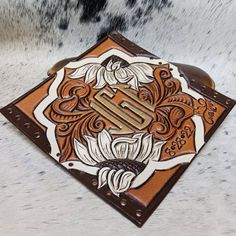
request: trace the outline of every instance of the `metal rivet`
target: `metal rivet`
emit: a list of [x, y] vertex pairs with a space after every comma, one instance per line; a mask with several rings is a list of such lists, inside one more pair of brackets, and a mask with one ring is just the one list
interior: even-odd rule
[[109, 196], [113, 195], [112, 194], [112, 192], [111, 191], [107, 191], [106, 195]]
[[122, 206], [126, 206], [127, 202], [126, 199], [121, 199], [120, 203]]
[[136, 209], [136, 215], [137, 217], [141, 217], [142, 216], [142, 212], [139, 208], [137, 211]]
[[59, 157], [62, 155], [59, 153], [57, 153], [56, 156]]
[[163, 63], [161, 62], [157, 63], [160, 65]]
[[68, 165], [71, 167], [74, 165], [71, 161]]

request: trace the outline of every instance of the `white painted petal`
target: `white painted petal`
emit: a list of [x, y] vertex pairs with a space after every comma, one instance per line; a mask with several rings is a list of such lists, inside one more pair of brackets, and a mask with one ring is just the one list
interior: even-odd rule
[[[148, 73], [146, 75], [146, 71], [142, 68], [145, 66], [142, 67], [141, 65], [144, 63], [134, 63], [130, 65], [129, 68], [137, 77], [139, 82], [144, 83], [151, 83], [153, 80], [153, 78], [150, 78], [146, 76], [149, 74], [151, 73]], [[145, 67], [149, 67], [147, 64]]]
[[101, 67], [101, 65], [99, 64], [95, 64], [91, 66], [87, 71], [85, 75], [85, 83], [87, 83], [87, 84], [91, 82], [96, 79], [96, 76], [98, 71]]
[[113, 170], [110, 170], [107, 176], [107, 183], [109, 188], [112, 192], [114, 194], [118, 196], [114, 187], [113, 179], [114, 173], [115, 175], [116, 170], [112, 169]]
[[105, 69], [104, 67], [100, 67], [102, 68], [98, 69], [96, 76], [97, 83], [95, 84], [93, 88], [98, 89], [103, 88], [106, 84], [106, 80], [105, 82], [104, 75]]
[[128, 86], [129, 84], [131, 88], [135, 90], [138, 90], [139, 86], [138, 80], [136, 76], [134, 76], [133, 79], [132, 79], [128, 82]]
[[132, 181], [135, 176], [135, 174], [134, 173], [130, 171], [126, 171], [120, 170], [115, 173], [115, 170], [113, 170], [109, 172], [108, 176], [108, 180], [107, 182], [110, 189], [114, 195], [119, 196], [119, 194], [128, 190], [131, 185]]
[[122, 61], [118, 61], [114, 63], [113, 63], [111, 68], [113, 69], [111, 70], [116, 70], [120, 68], [121, 62]]
[[115, 70], [114, 74], [115, 72], [115, 76], [117, 80], [121, 83], [126, 83], [132, 79], [133, 77], [133, 73], [128, 73], [126, 69], [127, 68], [121, 68], [117, 70]]
[[128, 155], [128, 143], [118, 143], [117, 145], [113, 146], [112, 145], [112, 150], [114, 155], [116, 159], [126, 159]]
[[115, 158], [111, 150], [111, 147], [112, 139], [110, 135], [106, 129], [103, 129], [98, 135], [98, 146], [102, 154], [107, 160], [111, 159], [115, 159]]
[[128, 190], [130, 188], [132, 181], [136, 175], [133, 172], [129, 171], [125, 171], [122, 175], [119, 180], [119, 188], [117, 190], [118, 193], [124, 192]]
[[81, 161], [86, 164], [89, 165], [95, 165], [96, 163], [89, 154], [87, 149], [83, 144], [78, 141], [79, 140], [74, 139], [74, 148], [77, 156], [80, 160]]
[[68, 76], [70, 78], [80, 78], [84, 76], [85, 76], [86, 73], [88, 69], [94, 65], [93, 63], [89, 63], [87, 64], [76, 69], [77, 70]]
[[107, 64], [106, 67], [107, 72], [108, 71], [112, 71], [112, 65], [113, 63], [111, 59]]
[[108, 173], [110, 170], [110, 168], [108, 167], [105, 167], [101, 168], [98, 172], [98, 187], [97, 187], [98, 189], [102, 187], [106, 184], [107, 184], [107, 177]]
[[129, 145], [134, 143], [137, 142], [137, 139], [130, 138], [126, 137], [119, 137], [121, 138], [116, 138], [112, 143], [111, 145], [112, 151], [115, 157], [115, 158], [120, 159], [124, 159], [128, 158]]
[[90, 136], [85, 136], [86, 142], [87, 140], [89, 154], [97, 163], [98, 161], [98, 163], [106, 160], [102, 155], [98, 146], [97, 141], [96, 139]]
[[153, 71], [154, 71], [152, 67], [148, 64], [144, 63], [135, 63], [131, 64], [137, 67], [145, 73], [145, 75], [146, 75], [150, 77], [154, 77], [153, 75]]
[[153, 149], [151, 155], [143, 162], [145, 163], [149, 161], [149, 160], [158, 162], [159, 161], [162, 148], [162, 146], [167, 142], [157, 142], [153, 145]]
[[104, 78], [107, 83], [107, 84], [112, 85], [117, 83], [118, 81], [116, 79], [113, 71], [110, 72], [110, 71], [105, 70], [104, 74]]
[[116, 145], [118, 143], [130, 143], [128, 144], [136, 142], [136, 139], [134, 138], [124, 137], [121, 137], [114, 139], [115, 140], [111, 143], [114, 145]]
[[135, 176], [136, 175], [132, 172], [130, 171], [118, 170], [120, 171], [112, 170], [108, 173], [107, 180], [108, 186], [114, 195], [119, 196], [119, 194], [128, 190], [131, 185], [132, 181]]
[[119, 181], [124, 171], [125, 173], [125, 170], [121, 169], [119, 170], [114, 173], [114, 175], [112, 175], [112, 180], [111, 178], [112, 182], [111, 180], [110, 185], [112, 184], [112, 188], [116, 190], [120, 189], [119, 188], [120, 181], [119, 183]]
[[142, 142], [142, 146], [140, 152], [140, 153], [136, 159], [136, 161], [143, 162], [144, 162], [146, 158], [148, 158], [151, 153], [153, 146], [153, 144], [152, 135], [150, 134], [148, 135], [147, 136], [143, 138]]
[[136, 142], [132, 144], [129, 144], [128, 159], [133, 160], [135, 160], [137, 158], [141, 148], [142, 143], [142, 139], [143, 133], [139, 133], [134, 135], [133, 136], [132, 138], [136, 139]]

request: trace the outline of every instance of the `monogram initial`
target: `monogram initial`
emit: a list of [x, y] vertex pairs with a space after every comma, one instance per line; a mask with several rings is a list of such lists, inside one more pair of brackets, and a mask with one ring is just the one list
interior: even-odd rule
[[119, 84], [111, 85], [111, 89], [107, 88], [107, 87], [99, 91], [90, 102], [90, 106], [95, 110], [101, 115], [112, 123], [116, 128], [112, 128], [109, 130], [111, 134], [130, 134], [134, 132], [134, 128], [139, 130], [143, 130], [150, 124], [154, 117], [154, 107], [148, 103], [139, 99], [136, 94], [131, 91], [127, 85]]

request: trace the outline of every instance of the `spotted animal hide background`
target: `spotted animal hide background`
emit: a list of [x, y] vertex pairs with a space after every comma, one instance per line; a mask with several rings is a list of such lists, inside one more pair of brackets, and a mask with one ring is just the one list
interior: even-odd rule
[[[167, 61], [190, 64], [200, 67], [209, 73], [216, 83], [216, 90], [230, 97], [236, 99], [236, 31], [235, 27], [236, 17], [236, 1], [231, 0], [93, 0], [0, 0], [0, 108], [21, 95], [46, 78], [46, 71], [56, 62], [67, 57], [78, 56], [112, 30], [117, 30], [130, 40]], [[235, 161], [236, 151], [235, 147], [236, 110], [234, 109], [197, 159], [181, 181], [174, 187], [175, 194], [170, 194], [163, 204], [140, 231], [92, 194], [70, 176], [63, 173], [41, 152], [0, 115], [0, 123], [1, 128], [0, 135], [0, 235], [56, 235], [64, 233], [66, 235], [97, 235], [100, 231], [104, 235], [142, 235], [193, 235], [234, 235], [236, 231], [234, 219], [236, 218]]]

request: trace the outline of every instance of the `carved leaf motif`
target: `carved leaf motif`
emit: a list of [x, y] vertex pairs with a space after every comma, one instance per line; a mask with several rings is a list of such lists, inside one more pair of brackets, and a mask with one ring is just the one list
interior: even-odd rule
[[[152, 133], [155, 138], [159, 140], [166, 140], [172, 137], [175, 133], [177, 128], [181, 126], [182, 122], [193, 115], [193, 103], [192, 98], [188, 95], [182, 92], [179, 80], [173, 78], [170, 72], [168, 65], [163, 65], [156, 68], [154, 72], [155, 78], [154, 83], [145, 85], [145, 87], [149, 92], [145, 91], [146, 96], [149, 101], [153, 100], [156, 105], [155, 111], [156, 115], [156, 120], [152, 122], [148, 130]], [[158, 96], [153, 90], [154, 86], [156, 91], [158, 91]], [[154, 97], [151, 100], [150, 96]]]
[[63, 102], [63, 99], [59, 105], [60, 107], [63, 111], [65, 111], [71, 112], [75, 109], [78, 102], [78, 96], [74, 95], [73, 96], [69, 98], [64, 100]]
[[58, 90], [58, 98], [51, 104], [50, 109], [50, 117], [57, 125], [56, 131], [58, 136], [63, 137], [64, 142], [61, 148], [62, 157], [60, 161], [64, 161], [71, 157], [73, 153], [73, 144], [72, 140], [75, 138], [82, 143], [86, 144], [85, 137], [87, 135], [92, 135], [101, 131], [104, 127], [104, 123], [99, 119], [99, 115], [90, 107], [88, 96], [90, 95], [91, 89], [83, 80], [79, 79], [75, 79], [63, 83]]
[[170, 115], [170, 120], [173, 125], [173, 126], [178, 127], [179, 127], [185, 117], [185, 113], [183, 109], [179, 107], [175, 107], [171, 110]]

